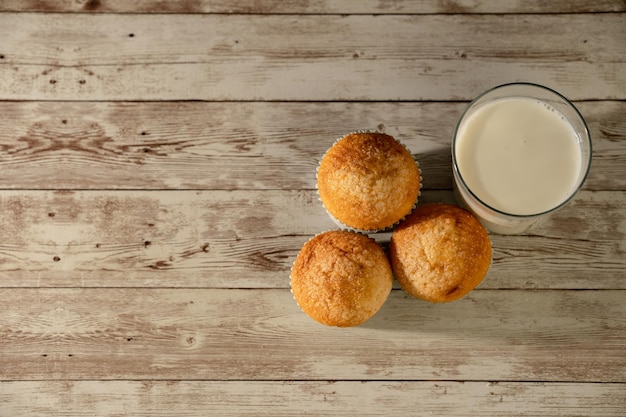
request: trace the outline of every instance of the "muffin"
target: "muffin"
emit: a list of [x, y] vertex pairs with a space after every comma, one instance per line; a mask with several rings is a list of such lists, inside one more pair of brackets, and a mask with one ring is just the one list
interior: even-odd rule
[[355, 132], [347, 135], [337, 141], [326, 153], [320, 162], [317, 174], [317, 187], [320, 199], [328, 213], [342, 224], [351, 228], [367, 232], [388, 229], [405, 217], [414, 208], [419, 195], [421, 181], [419, 167], [407, 149], [390, 135], [374, 132]]
[[294, 262], [291, 272], [291, 290], [296, 301], [302, 310], [313, 319], [328, 326], [349, 327], [359, 325], [373, 316], [385, 302], [391, 291], [393, 277], [389, 261], [381, 247], [373, 239], [358, 233], [344, 230], [324, 232], [311, 239], [303, 246]]
[[402, 288], [408, 293], [417, 298], [432, 302], [449, 302], [463, 297], [480, 284], [490, 267], [492, 254], [491, 241], [485, 228], [471, 213], [459, 207], [446, 204], [428, 204], [417, 208], [393, 231], [389, 248], [389, 256], [393, 271]]

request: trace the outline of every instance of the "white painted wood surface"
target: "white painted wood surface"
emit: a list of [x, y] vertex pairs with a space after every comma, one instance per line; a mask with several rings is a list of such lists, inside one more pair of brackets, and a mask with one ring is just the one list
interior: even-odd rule
[[[622, 1], [343, 1], [204, 0], [184, 1], [58, 0], [44, 1], [0, 1], [0, 416], [88, 416], [149, 415], [298, 416], [311, 415], [364, 416], [625, 416], [626, 410], [626, 4]], [[335, 329], [316, 324], [299, 310], [289, 291], [289, 269], [301, 245], [314, 234], [334, 227], [317, 199], [314, 170], [322, 154], [338, 136], [359, 129], [381, 129], [404, 142], [421, 163], [425, 186], [421, 202], [453, 201], [449, 147], [454, 126], [470, 98], [498, 83], [522, 80], [547, 84], [573, 100], [587, 121], [594, 143], [593, 166], [584, 188], [572, 203], [521, 236], [493, 236], [494, 264], [479, 288], [458, 302], [436, 306], [410, 298], [396, 285], [380, 313], [357, 329]], [[374, 236], [384, 246], [389, 234]]]

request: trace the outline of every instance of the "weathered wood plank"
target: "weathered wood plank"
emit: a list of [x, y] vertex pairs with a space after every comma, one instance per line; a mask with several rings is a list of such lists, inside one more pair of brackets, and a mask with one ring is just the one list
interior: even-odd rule
[[[295, 59], [341, 60], [347, 58], [357, 61], [414, 60], [454, 60], [456, 65], [476, 59], [491, 61], [564, 62], [578, 60], [590, 63], [624, 63], [623, 59], [626, 15], [622, 13], [593, 15], [455, 15], [409, 16], [403, 15], [381, 16], [357, 15], [322, 16], [290, 15], [206, 15], [86, 15], [2, 13], [0, 17], [0, 36], [5, 39], [3, 63], [8, 65], [31, 64], [53, 67], [47, 74], [52, 79], [55, 67], [80, 66], [211, 63], [234, 58], [242, 60], [263, 58], [271, 63], [287, 63]], [[576, 30], [562, 31], [568, 24], [575, 26]], [[472, 36], [479, 28], [483, 37]], [[562, 48], [563, 42], [568, 43], [568, 48]], [[40, 41], [44, 36], [47, 42]]]
[[1, 99], [22, 100], [447, 100], [467, 100], [494, 84], [524, 80], [550, 85], [572, 99], [626, 99], [626, 14], [534, 15], [396, 15], [382, 16], [360, 15], [341, 16], [297, 15], [146, 15], [5, 13], [0, 15], [0, 38], [4, 40], [0, 61]]
[[269, 101], [424, 101], [469, 100], [488, 88], [509, 82], [528, 81], [549, 86], [566, 94], [573, 100], [623, 100], [626, 96], [626, 78], [623, 63], [609, 63], [598, 65], [580, 61], [561, 63], [524, 63], [490, 62], [480, 59], [462, 64], [446, 61], [374, 60], [358, 62], [341, 59], [320, 60], [295, 58], [289, 62], [268, 63], [263, 59], [240, 59], [234, 56], [232, 60], [213, 63], [119, 65], [113, 66], [46, 67], [30, 64], [0, 65], [0, 79], [12, 81], [2, 83], [2, 100], [22, 100], [133, 101], [146, 100]]
[[263, 14], [286, 13], [325, 13], [348, 14], [356, 13], [373, 14], [381, 14], [484, 13], [573, 13], [626, 11], [626, 5], [621, 0], [606, 0], [590, 2], [585, 0], [555, 0], [548, 2], [537, 0], [528, 1], [502, 0], [481, 1], [459, 0], [452, 1], [440, 0], [414, 1], [408, 0], [394, 1], [360, 0], [285, 1], [267, 0], [200, 0], [186, 1], [138, 0], [130, 2], [123, 0], [58, 0], [52, 1], [26, 0], [3, 0], [0, 4], [0, 11], [61, 12], [150, 13], [244, 13]]
[[353, 417], [358, 416], [409, 416], [445, 413], [449, 417], [467, 416], [468, 412], [485, 417], [517, 416], [552, 417], [579, 415], [589, 417], [622, 417], [626, 406], [626, 384], [480, 382], [346, 381], [327, 382], [307, 381], [275, 382], [271, 381], [25, 381], [12, 382], [0, 382], [0, 409], [5, 415], [14, 417], [55, 416], [110, 416], [114, 415], [157, 416], [179, 415], [204, 417], [208, 415], [230, 416], [307, 416], [316, 415]]
[[111, 193], [93, 192], [25, 192], [3, 193], [0, 199], [3, 226], [0, 231], [6, 241], [2, 246], [2, 285], [15, 285], [108, 286], [129, 285], [246, 287], [287, 286], [289, 264], [312, 231], [333, 225], [316, 202], [314, 192], [270, 192], [264, 195], [240, 191], [228, 192], [141, 192]]
[[[0, 14], [0, 100], [0, 122], [0, 415], [312, 415], [409, 415], [435, 413], [450, 415], [622, 415], [626, 407], [626, 170], [624, 146], [626, 135], [626, 4], [622, 1], [446, 1], [214, 1], [1, 1], [0, 10], [40, 12]], [[314, 167], [323, 152], [338, 135], [356, 129], [381, 128], [407, 143], [422, 163], [426, 186], [422, 201], [451, 201], [449, 139], [465, 102], [487, 87], [516, 80], [542, 82], [577, 100], [594, 136], [594, 165], [584, 191], [569, 205], [522, 236], [494, 236], [494, 265], [482, 286], [460, 302], [436, 306], [410, 298], [396, 286], [383, 310], [371, 321], [356, 329], [332, 329], [316, 324], [299, 311], [288, 290], [288, 270], [301, 244], [313, 234], [333, 226], [314, 194]], [[106, 100], [187, 100], [234, 101], [205, 103], [95, 102]], [[481, 15], [472, 13], [547, 13], [559, 15]], [[402, 16], [397, 13], [444, 13], [450, 15]], [[618, 12], [579, 15], [561, 13]]]
[[[448, 189], [452, 188], [450, 144], [454, 126], [468, 103], [283, 103], [131, 102], [127, 103], [73, 102], [0, 102], [0, 188], [15, 189], [315, 189], [315, 167], [328, 147], [340, 136], [353, 130], [378, 129], [390, 133], [407, 145], [419, 160], [423, 171], [425, 189]], [[593, 164], [585, 188], [591, 190], [626, 190], [626, 101], [576, 102], [589, 125], [594, 147]]]
[[396, 289], [376, 316], [360, 327], [347, 329], [328, 328], [313, 321], [299, 310], [289, 290], [115, 289], [0, 289], [5, 311], [0, 317], [0, 380], [98, 379], [275, 380], [452, 380], [586, 382], [626, 382], [626, 291], [475, 291], [462, 300], [448, 304], [423, 303]]
[[[148, 287], [287, 288], [290, 267], [303, 243], [316, 233], [336, 227], [326, 214], [314, 191], [237, 191], [61, 191], [4, 191], [0, 193], [0, 287]], [[626, 288], [626, 214], [623, 209], [626, 199], [625, 192], [589, 192], [583, 191], [573, 202], [533, 228], [527, 236], [492, 236], [494, 247], [494, 263], [481, 288], [565, 288], [578, 289], [601, 288]], [[423, 193], [422, 202], [454, 201], [451, 191]], [[390, 239], [387, 233], [375, 237], [384, 245]], [[531, 273], [527, 265], [534, 265]]]

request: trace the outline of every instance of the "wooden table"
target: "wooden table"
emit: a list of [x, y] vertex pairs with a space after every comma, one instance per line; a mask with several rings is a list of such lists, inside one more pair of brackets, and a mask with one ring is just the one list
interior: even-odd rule
[[[82, 0], [34, 1], [3, 0], [0, 7], [0, 416], [117, 416], [126, 415], [245, 416], [417, 416], [626, 416], [626, 2], [618, 0], [592, 1], [311, 1], [231, 0], [163, 1]], [[289, 292], [289, 269], [302, 244], [314, 234], [334, 228], [315, 192], [315, 164], [337, 137], [354, 130], [379, 129], [405, 142], [422, 164], [425, 187], [421, 201], [453, 201], [450, 156], [451, 130], [469, 101], [485, 89], [514, 80], [546, 84], [573, 100], [589, 124], [593, 142], [593, 167], [584, 188], [573, 202], [522, 236], [493, 236], [493, 265], [482, 285], [461, 301], [434, 305], [408, 297], [397, 284], [379, 314], [359, 328], [328, 328], [313, 321], [300, 311]]]

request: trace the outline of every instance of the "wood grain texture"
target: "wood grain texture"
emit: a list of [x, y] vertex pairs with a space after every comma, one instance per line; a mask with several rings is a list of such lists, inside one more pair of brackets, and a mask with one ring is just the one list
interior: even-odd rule
[[174, 409], [181, 415], [203, 417], [209, 415], [218, 415], [223, 417], [246, 416], [281, 416], [286, 417], [320, 415], [344, 417], [393, 415], [397, 417], [446, 413], [450, 417], [461, 417], [469, 414], [487, 417], [515, 416], [522, 417], [563, 417], [567, 416], [604, 417], [622, 417], [626, 404], [626, 384], [541, 383], [489, 382], [338, 381], [334, 382], [300, 381], [275, 382], [271, 381], [46, 381], [25, 381], [21, 382], [0, 382], [0, 412], [13, 417], [58, 416], [103, 416], [122, 415], [145, 416], [171, 416]]
[[[5, 39], [3, 65], [33, 64], [53, 67], [84, 66], [100, 66], [189, 63], [216, 63], [234, 58], [242, 60], [262, 58], [271, 63], [296, 61], [300, 59], [378, 61], [382, 67], [385, 60], [452, 60], [456, 63], [481, 59], [487, 61], [511, 60], [560, 63], [577, 60], [589, 63], [625, 63], [622, 56], [626, 17], [624, 13], [559, 15], [452, 15], [412, 16], [402, 15], [380, 16], [358, 15], [322, 16], [292, 15], [137, 15], [85, 15], [2, 13], [0, 35]], [[577, 29], [565, 32], [561, 29], [566, 21]], [[472, 36], [478, 29], [482, 35], [477, 38]], [[367, 37], [362, 31], [368, 29]], [[567, 42], [568, 48], [561, 48]]]
[[[534, 0], [323, 0], [319, 1], [233, 0], [3, 0], [0, 11], [0, 416], [222, 415], [226, 416], [373, 415], [528, 416], [624, 416], [626, 408], [626, 1]], [[408, 146], [421, 163], [425, 186], [420, 202], [452, 201], [450, 144], [453, 129], [467, 102], [489, 87], [511, 81], [531, 81], [552, 87], [575, 101], [589, 125], [594, 144], [593, 166], [583, 191], [568, 205], [520, 236], [493, 236], [493, 265], [479, 289], [451, 304], [431, 304], [411, 298], [397, 284], [380, 312], [364, 325], [347, 330], [321, 326], [300, 311], [289, 290], [289, 269], [301, 245], [314, 234], [334, 227], [315, 193], [315, 168], [324, 151], [340, 136], [353, 130], [376, 129], [392, 134]], [[374, 236], [385, 247], [390, 234]]]
[[[419, 160], [423, 173], [425, 189], [452, 189], [450, 144], [455, 124], [468, 103], [293, 103], [127, 102], [123, 103], [97, 102], [0, 102], [0, 188], [11, 189], [315, 189], [315, 168], [323, 154], [337, 138], [351, 131], [367, 129], [383, 130], [401, 140]], [[626, 101], [577, 102], [576, 104], [588, 123], [594, 146], [592, 168], [585, 185], [586, 190], [626, 190]]]
[[424, 1], [398, 0], [390, 1], [368, 0], [323, 0], [319, 1], [241, 0], [140, 0], [129, 2], [124, 0], [4, 0], [0, 4], [0, 11], [61, 12], [150, 13], [270, 13], [274, 14], [287, 13], [307, 14], [312, 13], [359, 14], [406, 14], [485, 13], [570, 13], [626, 11], [626, 5], [621, 0], [606, 0], [590, 2], [583, 0], [556, 0], [548, 2], [537, 0], [527, 1], [503, 0], [477, 1], [465, 0], [430, 0]]
[[377, 315], [362, 326], [347, 329], [329, 328], [315, 322], [300, 311], [289, 290], [113, 289], [88, 290], [74, 289], [0, 289], [0, 297], [8, 308], [0, 318], [0, 380], [79, 379], [294, 380], [447, 380], [587, 382], [626, 382], [626, 349], [626, 291], [475, 291], [458, 302], [438, 305], [419, 301], [398, 290], [394, 291]]
[[[480, 60], [463, 65], [447, 61], [380, 60], [356, 62], [351, 58], [330, 60], [296, 59], [288, 63], [281, 62], [267, 65], [264, 59], [240, 59], [233, 56], [233, 60], [217, 62], [213, 64], [193, 63], [125, 65], [90, 67], [46, 67], [30, 64], [0, 65], [0, 79], [12, 81], [2, 86], [1, 100], [154, 101], [165, 100], [252, 101], [423, 101], [470, 100], [483, 91], [502, 83], [527, 81], [549, 86], [565, 93], [571, 100], [623, 100], [626, 95], [626, 78], [623, 63], [611, 63], [592, 65], [579, 61], [560, 63], [523, 63], [513, 64], [503, 61], [490, 63]], [[387, 82], [380, 85], [376, 80], [386, 78]]]
[[[366, 15], [330, 16], [308, 15], [145, 15], [4, 13], [0, 15], [0, 38], [5, 39], [0, 61], [1, 99], [20, 100], [397, 100], [468, 100], [495, 84], [524, 80], [552, 86], [573, 100], [626, 98], [626, 13], [564, 15], [404, 15], [374, 16]], [[368, 28], [368, 36], [363, 36], [363, 28]]]
[[[314, 191], [239, 191], [49, 191], [4, 191], [0, 193], [0, 287], [185, 287], [214, 288], [288, 288], [289, 270], [301, 246], [313, 235], [336, 227], [326, 214]], [[532, 228], [526, 236], [492, 236], [495, 262], [480, 288], [517, 288], [624, 289], [626, 284], [626, 215], [623, 210], [626, 194], [622, 192], [582, 192], [570, 204]], [[424, 192], [421, 202], [455, 202], [451, 191], [437, 192]], [[380, 244], [387, 245], [389, 234], [375, 235]], [[525, 267], [530, 264], [535, 265], [531, 274]]]

